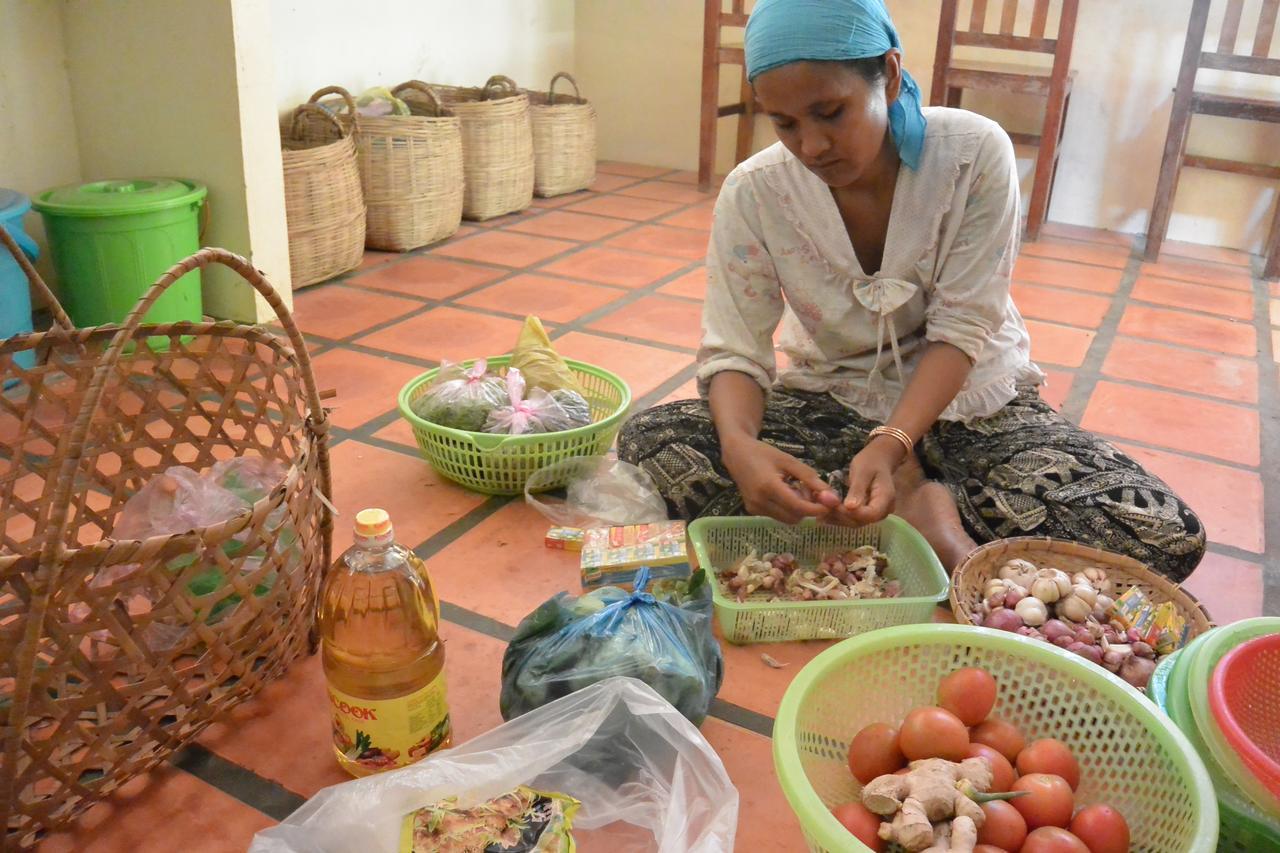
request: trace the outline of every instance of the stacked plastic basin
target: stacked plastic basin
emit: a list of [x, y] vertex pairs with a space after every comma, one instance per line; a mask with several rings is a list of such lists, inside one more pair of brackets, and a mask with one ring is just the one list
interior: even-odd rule
[[1220, 821], [1219, 850], [1234, 853], [1257, 853], [1261, 851], [1280, 851], [1280, 802], [1268, 794], [1231, 753], [1223, 751], [1220, 731], [1208, 710], [1209, 680], [1218, 661], [1233, 648], [1252, 638], [1280, 632], [1280, 618], [1255, 618], [1216, 628], [1198, 637], [1185, 647], [1161, 661], [1147, 692], [1185, 734], [1200, 755], [1211, 777], [1218, 799]]
[[[33, 331], [29, 285], [25, 274], [7, 249], [0, 248], [0, 340]], [[22, 220], [31, 207], [31, 201], [27, 196], [12, 190], [0, 188], [0, 226], [6, 230], [33, 263], [38, 255], [38, 245], [24, 230]], [[14, 359], [20, 366], [28, 368], [34, 364], [34, 353], [29, 350], [15, 354]]]
[[[201, 183], [165, 178], [101, 181], [61, 187], [40, 193], [34, 203], [43, 218], [65, 308], [76, 326], [85, 327], [120, 322], [155, 280], [176, 263], [199, 249], [199, 213], [208, 189]], [[199, 271], [186, 274], [156, 302], [145, 318], [149, 324], [200, 320], [203, 314]]]

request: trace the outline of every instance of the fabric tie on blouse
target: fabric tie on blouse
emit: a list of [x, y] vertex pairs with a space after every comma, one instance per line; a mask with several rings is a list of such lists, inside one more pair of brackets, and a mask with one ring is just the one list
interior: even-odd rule
[[898, 372], [899, 381], [905, 383], [906, 377], [900, 352], [893, 314], [911, 300], [919, 290], [918, 285], [902, 279], [877, 276], [857, 282], [853, 286], [854, 296], [861, 305], [878, 316], [876, 353], [874, 365], [868, 376], [867, 386], [870, 391], [883, 392], [884, 382], [880, 363], [887, 331], [895, 366]]

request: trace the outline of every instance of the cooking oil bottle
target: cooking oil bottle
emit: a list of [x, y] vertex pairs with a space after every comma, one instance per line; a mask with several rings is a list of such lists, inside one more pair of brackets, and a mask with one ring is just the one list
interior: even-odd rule
[[422, 559], [395, 542], [391, 519], [383, 509], [365, 509], [355, 517], [355, 543], [334, 564], [321, 590], [319, 618], [323, 667], [330, 694], [335, 752], [339, 764], [352, 775], [362, 776], [412, 763], [451, 743], [451, 726], [446, 699], [444, 671], [445, 649], [438, 632], [439, 606]]

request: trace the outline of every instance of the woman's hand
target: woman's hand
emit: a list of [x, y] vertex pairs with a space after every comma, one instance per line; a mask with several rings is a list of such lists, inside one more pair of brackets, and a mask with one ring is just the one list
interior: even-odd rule
[[767, 516], [788, 524], [794, 524], [809, 516], [824, 519], [840, 504], [839, 498], [812, 468], [790, 455], [762, 441], [745, 437], [722, 445], [722, 460], [740, 491], [747, 511], [755, 515]]
[[893, 511], [896, 494], [894, 472], [903, 459], [904, 449], [893, 439], [879, 436], [868, 443], [851, 461], [849, 470], [847, 495], [837, 514], [837, 521], [859, 525], [871, 524], [881, 521]]

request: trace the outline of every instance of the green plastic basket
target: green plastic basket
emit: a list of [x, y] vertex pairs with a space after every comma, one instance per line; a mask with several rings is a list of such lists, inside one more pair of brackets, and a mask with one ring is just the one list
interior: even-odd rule
[[[413, 412], [411, 404], [425, 392], [440, 368], [430, 370], [407, 383], [398, 396], [398, 410], [410, 424], [422, 456], [444, 477], [465, 487], [481, 493], [503, 495], [523, 494], [526, 479], [542, 467], [574, 457], [602, 455], [608, 451], [629, 410], [632, 398], [630, 388], [620, 377], [596, 366], [566, 359], [567, 365], [584, 388], [594, 422], [588, 426], [559, 432], [514, 436], [456, 430], [426, 421]], [[504, 375], [512, 356], [507, 355], [487, 358], [489, 370]], [[547, 482], [547, 489], [562, 487], [565, 483]], [[461, 363], [465, 368], [475, 363], [475, 359]]]
[[1210, 754], [1225, 774], [1261, 813], [1280, 818], [1280, 803], [1262, 781], [1257, 778], [1231, 746], [1219, 728], [1209, 703], [1209, 685], [1213, 671], [1223, 656], [1242, 642], [1256, 637], [1280, 632], [1280, 618], [1261, 617], [1229, 624], [1209, 633], [1205, 640], [1185, 662], [1185, 691], [1195, 724]]
[[1219, 816], [1218, 850], [1222, 853], [1253, 853], [1257, 851], [1280, 850], [1280, 823], [1262, 813], [1235, 784], [1228, 779], [1202, 740], [1188, 701], [1186, 686], [1186, 667], [1178, 663], [1185, 657], [1196, 653], [1209, 633], [1194, 640], [1186, 647], [1163, 659], [1152, 679], [1154, 685], [1163, 670], [1168, 670], [1162, 689], [1152, 692], [1149, 685], [1148, 696], [1154, 699], [1183, 733], [1204, 762], [1217, 796]]
[[829, 809], [855, 799], [861, 790], [846, 764], [848, 745], [858, 730], [873, 722], [900, 723], [912, 708], [935, 703], [938, 681], [947, 674], [966, 665], [985, 668], [1001, 686], [994, 714], [1019, 726], [1028, 739], [1055, 737], [1070, 746], [1082, 769], [1076, 804], [1108, 803], [1124, 814], [1133, 833], [1131, 850], [1146, 853], [1206, 853], [1215, 849], [1218, 832], [1217, 804], [1208, 772], [1186, 737], [1138, 691], [1111, 674], [1056, 646], [1004, 632], [958, 625], [918, 625], [887, 629], [849, 639], [823, 652], [799, 672], [783, 698], [774, 727], [773, 754], [781, 787], [799, 820], [811, 851], [867, 851], [832, 815]]
[[816, 563], [831, 552], [871, 545], [887, 555], [890, 564], [886, 576], [902, 583], [901, 598], [810, 602], [768, 602], [768, 592], [756, 592], [743, 603], [723, 593], [718, 582], [714, 586], [714, 605], [725, 640], [738, 644], [820, 639], [842, 639], [871, 630], [905, 624], [930, 622], [935, 608], [949, 593], [949, 577], [925, 539], [910, 524], [893, 515], [879, 523], [862, 528], [822, 525], [810, 520], [798, 525], [788, 525], [763, 517], [709, 517], [692, 522], [687, 533], [699, 565], [712, 573], [723, 571], [754, 549], [759, 553], [792, 553], [805, 563]]

